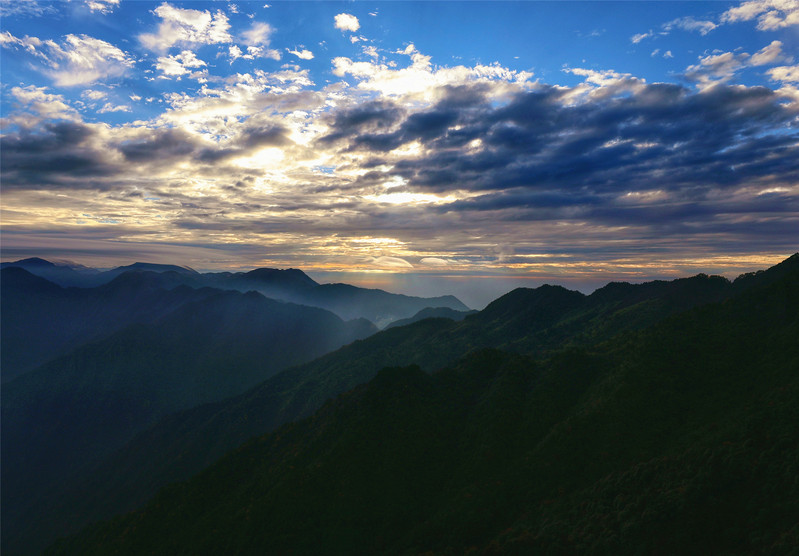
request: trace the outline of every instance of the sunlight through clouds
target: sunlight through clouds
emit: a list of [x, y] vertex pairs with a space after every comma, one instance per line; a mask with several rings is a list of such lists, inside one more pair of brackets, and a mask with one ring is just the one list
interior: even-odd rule
[[[699, 10], [681, 3], [628, 7], [637, 17], [621, 17], [614, 28], [596, 35], [596, 23], [577, 13], [561, 13], [581, 33], [568, 44], [539, 15], [562, 7], [510, 2], [507, 15], [486, 12], [472, 21], [464, 6], [481, 11], [482, 5], [431, 3], [427, 27], [407, 15], [402, 4], [382, 6], [372, 17], [366, 7], [283, 3], [267, 8], [249, 4], [99, 2], [79, 7], [92, 21], [79, 20], [61, 5], [64, 24], [54, 36], [24, 13], [5, 17], [0, 42], [4, 52], [2, 141], [3, 225], [15, 249], [24, 249], [27, 233], [99, 233], [110, 242], [176, 242], [175, 251], [206, 248], [228, 261], [233, 243], [242, 262], [268, 250], [275, 264], [342, 270], [551, 272], [548, 262], [625, 273], [628, 260], [648, 245], [663, 262], [786, 252], [799, 214], [797, 123], [799, 99], [795, 43], [785, 38], [795, 19], [791, 3], [766, 0]], [[491, 18], [500, 18], [490, 41], [475, 39]], [[109, 31], [111, 23], [131, 22], [121, 38]], [[724, 33], [734, 23], [739, 35]]]

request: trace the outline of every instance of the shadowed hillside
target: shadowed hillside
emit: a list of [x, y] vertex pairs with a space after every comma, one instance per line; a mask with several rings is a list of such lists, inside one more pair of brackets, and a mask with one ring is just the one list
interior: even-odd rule
[[88, 530], [53, 547], [48, 554], [377, 553], [602, 553], [678, 553], [787, 554], [799, 547], [799, 491], [795, 471], [799, 462], [799, 405], [799, 272], [791, 271], [738, 292], [722, 301], [675, 314], [658, 323], [590, 347], [559, 350], [544, 359], [480, 350], [431, 375], [413, 367], [383, 369], [368, 383], [326, 404], [313, 416], [246, 444], [191, 480], [164, 489], [144, 510]]

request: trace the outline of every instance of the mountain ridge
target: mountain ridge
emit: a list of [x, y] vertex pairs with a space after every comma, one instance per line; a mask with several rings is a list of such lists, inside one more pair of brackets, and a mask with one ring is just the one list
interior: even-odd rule
[[167, 554], [179, 550], [209, 554], [222, 549], [235, 552], [350, 553], [605, 553], [658, 552], [790, 553], [799, 511], [799, 487], [791, 470], [799, 461], [795, 396], [799, 394], [799, 272], [793, 270], [722, 299], [670, 315], [653, 326], [630, 331], [588, 348], [568, 347], [543, 360], [489, 349], [471, 353], [433, 375], [416, 366], [382, 369], [368, 382], [326, 403], [311, 416], [248, 442], [187, 482], [167, 486], [145, 509], [91, 528], [53, 547], [48, 554], [110, 550], [123, 555], [132, 549]]

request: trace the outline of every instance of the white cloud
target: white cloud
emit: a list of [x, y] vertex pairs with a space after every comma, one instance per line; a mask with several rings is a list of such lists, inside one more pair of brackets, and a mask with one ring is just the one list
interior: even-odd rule
[[719, 26], [715, 23], [708, 20], [698, 20], [690, 16], [686, 17], [678, 18], [667, 23], [662, 26], [664, 32], [666, 33], [670, 32], [675, 28], [681, 29], [687, 31], [698, 31], [702, 36], [706, 35]]
[[663, 54], [663, 58], [669, 59], [670, 58], [674, 58], [674, 56], [670, 50], [669, 50], [664, 53]]
[[103, 107], [97, 111], [100, 113], [123, 112], [131, 112], [131, 108], [126, 105], [114, 105], [110, 103], [105, 103]]
[[793, 66], [780, 66], [769, 69], [767, 72], [771, 79], [775, 81], [786, 82], [799, 83], [799, 65], [795, 65]]
[[339, 57], [333, 59], [333, 73], [338, 76], [350, 75], [358, 80], [358, 87], [365, 90], [377, 91], [387, 96], [421, 95], [427, 99], [435, 94], [435, 89], [443, 85], [453, 85], [471, 82], [491, 81], [515, 83], [524, 83], [533, 76], [528, 72], [517, 72], [495, 64], [470, 67], [461, 66], [433, 68], [430, 56], [421, 54], [413, 44], [409, 44], [405, 49], [394, 53], [410, 56], [411, 66], [395, 69], [396, 64], [393, 60], [387, 63], [365, 62], [356, 62], [349, 58]]
[[783, 28], [793, 25], [799, 25], [799, 0], [750, 0], [741, 3], [738, 7], [731, 8], [724, 13], [721, 18], [721, 23], [732, 23], [742, 21], [758, 20], [757, 29], [764, 31]]
[[632, 43], [637, 44], [642, 41], [642, 40], [653, 36], [655, 34], [651, 31], [650, 31], [646, 33], [641, 33], [633, 35], [630, 39]]
[[219, 44], [232, 42], [229, 33], [230, 26], [227, 16], [219, 10], [215, 15], [205, 11], [177, 8], [165, 2], [156, 8], [153, 13], [162, 19], [156, 33], [146, 33], [139, 36], [140, 41], [146, 48], [159, 52], [164, 52], [174, 45]]
[[58, 12], [51, 2], [43, 4], [36, 0], [25, 0], [12, 2], [4, 1], [2, 5], [2, 15], [6, 17], [11, 16], [41, 17], [46, 14], [52, 14]]
[[239, 59], [252, 60], [263, 57], [264, 58], [270, 58], [276, 60], [281, 60], [281, 55], [279, 51], [261, 46], [248, 46], [245, 53], [241, 48], [236, 45], [230, 45], [228, 51], [228, 53], [232, 61]]
[[301, 59], [310, 60], [314, 58], [314, 54], [310, 51], [306, 49], [298, 50], [300, 49], [290, 50], [287, 49], [289, 53], [294, 55]]
[[[65, 99], [60, 95], [47, 93], [46, 87], [37, 87], [30, 85], [25, 87], [15, 87], [11, 89], [12, 95], [28, 110], [46, 119], [76, 119], [77, 115], [76, 111], [66, 103]], [[34, 122], [30, 121], [25, 123], [33, 124]]]
[[377, 267], [386, 268], [414, 268], [413, 265], [404, 259], [398, 257], [386, 256], [381, 256], [373, 259], [372, 264]]
[[271, 35], [275, 30], [268, 23], [260, 22], [255, 22], [248, 30], [241, 33], [241, 40], [247, 47], [247, 52], [245, 55], [238, 46], [229, 47], [229, 55], [234, 60], [239, 58], [252, 60], [260, 57], [281, 60], [281, 52], [275, 49], [269, 48]]
[[749, 63], [754, 66], [767, 65], [778, 61], [782, 59], [783, 54], [781, 49], [782, 45], [781, 41], [774, 40], [770, 44], [759, 51], [752, 56]]
[[93, 100], [100, 100], [106, 98], [107, 94], [103, 91], [91, 90], [85, 90], [81, 95], [82, 97], [87, 98]]
[[246, 45], [256, 46], [263, 45], [268, 46], [270, 41], [270, 37], [274, 30], [268, 23], [260, 22], [255, 22], [250, 29], [242, 33], [243, 40]]
[[43, 60], [45, 67], [40, 70], [53, 79], [58, 86], [68, 86], [85, 85], [109, 78], [122, 76], [134, 65], [134, 61], [124, 52], [110, 43], [85, 35], [67, 35], [61, 45], [52, 40], [43, 41], [35, 37], [27, 36], [20, 39], [7, 32], [0, 34], [0, 45], [6, 48], [21, 47], [31, 54]]
[[37, 49], [42, 45], [42, 41], [36, 37], [25, 36], [24, 38], [18, 38], [13, 36], [10, 32], [6, 31], [0, 34], [0, 46], [8, 48], [14, 46], [18, 46], [23, 48], [33, 55], [42, 55]]
[[687, 78], [698, 83], [701, 89], [717, 83], [724, 83], [730, 81], [736, 73], [746, 68], [773, 64], [783, 59], [782, 43], [776, 40], [752, 55], [744, 52], [739, 53], [727, 52], [709, 55], [699, 59], [699, 63], [688, 67], [685, 73]]
[[208, 65], [202, 60], [197, 58], [195, 54], [189, 50], [183, 50], [179, 55], [164, 57], [159, 57], [157, 62], [156, 67], [165, 76], [173, 76], [178, 77], [192, 73], [192, 69], [202, 67]]
[[445, 267], [451, 265], [452, 261], [436, 257], [425, 257], [420, 260], [419, 263], [425, 266], [436, 267]]
[[343, 31], [347, 31], [356, 32], [360, 27], [358, 19], [353, 15], [345, 13], [340, 13], [334, 17], [335, 23], [335, 27]]
[[121, 0], [85, 0], [86, 6], [93, 12], [99, 12], [104, 14], [111, 13], [119, 4]]

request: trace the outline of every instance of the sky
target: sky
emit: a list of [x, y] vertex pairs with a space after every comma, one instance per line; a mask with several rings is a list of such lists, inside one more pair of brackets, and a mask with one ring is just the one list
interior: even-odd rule
[[113, 0], [3, 1], [0, 25], [0, 185], [2, 189], [0, 251], [3, 261], [35, 256], [106, 268], [135, 261], [177, 263], [203, 270], [296, 267], [323, 281], [341, 281], [424, 295], [455, 293], [474, 307], [515, 286], [558, 283], [588, 290], [612, 280], [670, 278], [704, 272], [732, 275], [773, 265], [798, 250], [799, 230], [799, 0], [750, 0], [734, 2], [161, 2]]

